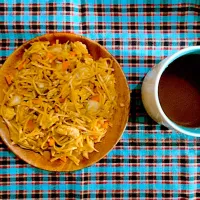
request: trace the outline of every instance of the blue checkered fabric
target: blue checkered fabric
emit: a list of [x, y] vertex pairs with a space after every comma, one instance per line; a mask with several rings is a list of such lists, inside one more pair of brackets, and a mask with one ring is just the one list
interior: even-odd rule
[[127, 78], [131, 91], [131, 113], [127, 127], [121, 139], [114, 149], [102, 160], [91, 167], [71, 173], [49, 172], [32, 167], [18, 158], [0, 141], [0, 199], [118, 199], [200, 199], [200, 141], [196, 138], [177, 133], [155, 123], [146, 113], [141, 102], [141, 85], [144, 75], [159, 61], [185, 47], [199, 44], [200, 30], [200, 0], [168, 0], [164, 1], [154, 0], [110, 0], [61, 0], [40, 0], [14, 0], [0, 1], [0, 63], [3, 64], [6, 58], [19, 46], [24, 42], [34, 37], [47, 33], [60, 31], [77, 33], [97, 41], [108, 49], [110, 53], [114, 55], [120, 64]]

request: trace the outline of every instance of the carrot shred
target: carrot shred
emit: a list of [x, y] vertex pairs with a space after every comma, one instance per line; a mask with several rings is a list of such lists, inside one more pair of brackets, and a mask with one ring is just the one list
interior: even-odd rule
[[65, 99], [66, 98], [59, 98], [59, 102], [62, 103], [64, 103]]
[[40, 99], [33, 99], [32, 102], [34, 104], [41, 104], [42, 102], [42, 100]]
[[47, 56], [50, 60], [51, 59], [55, 56], [51, 53], [49, 52], [48, 51]]
[[18, 66], [18, 70], [22, 70], [24, 68], [24, 64], [22, 64]]
[[35, 122], [34, 124], [33, 120], [29, 120], [27, 123], [27, 128], [29, 131], [33, 131], [35, 127]]
[[53, 146], [54, 146], [55, 142], [56, 141], [52, 138], [49, 138], [48, 141], [48, 143], [50, 147]]
[[96, 136], [91, 136], [90, 138], [95, 140], [99, 137]]
[[66, 71], [69, 66], [69, 62], [68, 61], [64, 61], [62, 64], [62, 67], [63, 71]]
[[71, 51], [68, 53], [72, 56], [76, 56], [76, 53], [72, 51]]
[[58, 112], [58, 108], [60, 108], [56, 105], [54, 106], [55, 112]]
[[22, 70], [23, 69], [25, 65], [29, 63], [29, 60], [27, 60], [23, 61], [18, 67], [18, 70]]
[[4, 76], [6, 77], [5, 78], [8, 85], [12, 85], [11, 84], [13, 80], [13, 76], [9, 74], [8, 74]]
[[99, 102], [100, 100], [100, 96], [99, 95], [95, 95], [91, 97], [91, 100]]
[[103, 128], [106, 129], [108, 128], [109, 124], [108, 120], [107, 122], [106, 120], [102, 125]]
[[68, 161], [67, 160], [66, 156], [64, 156], [59, 159], [62, 160], [64, 162]]
[[48, 61], [51, 63], [53, 63], [56, 58], [56, 56], [53, 57], [53, 58]]

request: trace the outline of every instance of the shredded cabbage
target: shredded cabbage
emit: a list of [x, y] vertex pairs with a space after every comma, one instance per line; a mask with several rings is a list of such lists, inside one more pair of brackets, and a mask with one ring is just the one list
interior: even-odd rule
[[59, 41], [52, 45], [47, 41], [43, 42], [38, 41], [31, 44], [31, 47], [25, 50], [21, 60], [16, 65], [17, 73], [13, 76], [9, 75], [9, 81], [9, 86], [2, 101], [0, 113], [9, 128], [10, 132], [11, 140], [20, 147], [38, 152], [43, 155], [44, 151], [50, 151], [52, 162], [59, 159], [65, 162], [69, 159], [73, 161], [78, 166], [80, 161], [84, 157], [88, 159], [91, 152], [96, 151], [94, 143], [100, 142], [105, 135], [109, 126], [117, 104], [117, 96], [115, 88], [115, 79], [112, 66], [112, 60], [108, 58], [102, 58], [94, 60], [83, 43], [79, 42], [68, 42], [60, 45]]

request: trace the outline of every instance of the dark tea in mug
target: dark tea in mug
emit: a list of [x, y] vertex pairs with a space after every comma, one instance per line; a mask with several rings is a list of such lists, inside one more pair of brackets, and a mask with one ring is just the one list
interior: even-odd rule
[[165, 70], [161, 76], [159, 83], [158, 89], [158, 93], [160, 104], [164, 112], [169, 119], [179, 125], [187, 127], [200, 127], [200, 54], [193, 54], [189, 55], [186, 55], [178, 58], [170, 64]]

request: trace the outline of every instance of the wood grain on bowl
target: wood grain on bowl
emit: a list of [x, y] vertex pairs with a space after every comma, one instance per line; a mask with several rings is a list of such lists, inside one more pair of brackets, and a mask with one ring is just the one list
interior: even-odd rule
[[[107, 154], [116, 144], [120, 138], [125, 128], [128, 119], [130, 102], [130, 94], [127, 82], [123, 72], [120, 66], [114, 57], [103, 47], [96, 42], [84, 37], [77, 35], [69, 33], [53, 33], [51, 34], [47, 34], [33, 39], [25, 43], [17, 49], [8, 57], [6, 61], [3, 65], [0, 71], [0, 101], [2, 101], [4, 95], [3, 90], [8, 87], [4, 77], [6, 73], [13, 74], [13, 76], [15, 72], [15, 68], [16, 63], [20, 60], [26, 48], [29, 48], [31, 43], [39, 40], [42, 41], [50, 41], [51, 45], [58, 39], [60, 43], [64, 43], [68, 41], [73, 41], [71, 42], [79, 41], [85, 44], [89, 52], [95, 60], [101, 57], [106, 58], [111, 58], [113, 62], [114, 73], [116, 81], [116, 89], [118, 97], [117, 101], [118, 105], [114, 115], [112, 121], [113, 126], [109, 128], [106, 134], [101, 143], [95, 144], [95, 148], [100, 152], [94, 152], [89, 155], [89, 159], [85, 159], [80, 162], [79, 166], [75, 165], [72, 161], [69, 160], [65, 163], [60, 160], [57, 160], [53, 162], [49, 161], [50, 156], [47, 151], [43, 156], [30, 150], [26, 150], [16, 145], [12, 145], [8, 129], [2, 118], [0, 121], [0, 135], [7, 146], [19, 157], [26, 162], [36, 167], [47, 170], [52, 171], [72, 171], [82, 169], [91, 165], [97, 162]], [[120, 104], [125, 105], [120, 107]]]

